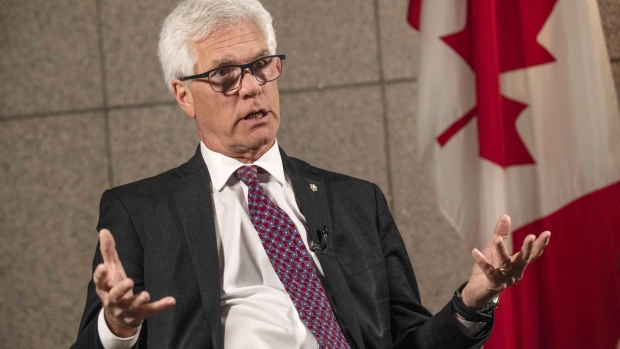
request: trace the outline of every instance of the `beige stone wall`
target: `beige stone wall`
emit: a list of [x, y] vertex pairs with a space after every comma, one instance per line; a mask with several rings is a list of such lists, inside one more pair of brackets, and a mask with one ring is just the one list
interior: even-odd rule
[[[176, 1], [76, 0], [3, 0], [0, 10], [0, 242], [0, 348], [67, 348], [74, 340], [83, 306], [97, 235], [95, 230], [100, 196], [104, 189], [161, 172], [186, 160], [193, 154], [197, 142], [193, 122], [181, 112], [161, 81], [156, 51], [159, 24]], [[288, 55], [280, 82], [283, 121], [278, 140], [288, 153], [322, 167], [378, 182], [387, 195], [414, 264], [425, 305], [437, 312], [467, 275], [471, 263], [454, 232], [435, 207], [435, 196], [428, 177], [415, 161], [415, 110], [417, 35], [404, 21], [408, 0], [320, 0], [312, 1], [264, 0], [265, 5], [275, 17], [280, 47], [278, 51]], [[620, 87], [620, 1], [599, 0], [616, 81]]]

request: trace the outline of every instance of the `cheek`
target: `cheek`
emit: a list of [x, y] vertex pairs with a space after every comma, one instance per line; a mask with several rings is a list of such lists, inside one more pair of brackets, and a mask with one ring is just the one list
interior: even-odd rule
[[234, 116], [233, 118], [234, 109], [230, 103], [223, 103], [215, 98], [204, 98], [199, 101], [200, 105], [198, 112], [203, 125], [204, 126], [210, 129], [228, 129], [233, 127]]
[[267, 93], [268, 98], [270, 102], [270, 106], [273, 111], [277, 116], [279, 121], [280, 114], [279, 93], [277, 86], [277, 85]]

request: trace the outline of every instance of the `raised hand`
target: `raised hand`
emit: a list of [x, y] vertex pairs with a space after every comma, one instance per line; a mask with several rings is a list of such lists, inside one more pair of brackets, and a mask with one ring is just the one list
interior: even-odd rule
[[548, 230], [540, 234], [538, 238], [533, 235], [528, 235], [524, 240], [521, 250], [511, 256], [508, 252], [504, 241], [509, 237], [511, 223], [509, 215], [502, 215], [496, 224], [493, 235], [485, 248], [481, 252], [477, 249], [472, 250], [472, 256], [475, 261], [469, 281], [463, 290], [463, 302], [469, 307], [482, 308], [500, 292], [521, 280], [524, 272], [529, 263], [539, 258], [548, 244], [551, 234]]
[[99, 232], [100, 246], [103, 263], [98, 265], [93, 275], [96, 291], [103, 305], [106, 322], [112, 333], [119, 337], [124, 338], [133, 336], [143, 321], [174, 305], [176, 301], [173, 297], [165, 297], [158, 301], [149, 303], [150, 297], [148, 291], [143, 291], [136, 295], [133, 294], [134, 282], [126, 276], [123, 266], [118, 257], [113, 236], [107, 229], [103, 229]]

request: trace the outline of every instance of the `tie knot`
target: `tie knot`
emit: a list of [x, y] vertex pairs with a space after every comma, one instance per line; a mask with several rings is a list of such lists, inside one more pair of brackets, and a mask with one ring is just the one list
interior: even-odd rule
[[258, 185], [258, 180], [257, 173], [262, 169], [254, 165], [249, 166], [242, 166], [238, 168], [235, 172], [235, 176], [245, 184], [249, 187], [253, 187]]

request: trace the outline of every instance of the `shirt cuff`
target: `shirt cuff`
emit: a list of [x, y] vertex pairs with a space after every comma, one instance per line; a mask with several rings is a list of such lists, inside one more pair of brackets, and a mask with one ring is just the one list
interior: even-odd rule
[[99, 336], [101, 343], [105, 349], [129, 349], [137, 343], [141, 328], [141, 324], [139, 327], [135, 335], [131, 337], [127, 338], [122, 338], [118, 337], [112, 333], [107, 324], [104, 317], [104, 312], [102, 308], [98, 317], [98, 330]]
[[456, 321], [456, 325], [462, 333], [469, 337], [476, 337], [482, 331], [484, 327], [487, 323], [485, 322], [473, 322], [458, 318], [456, 314], [454, 314], [454, 318]]

